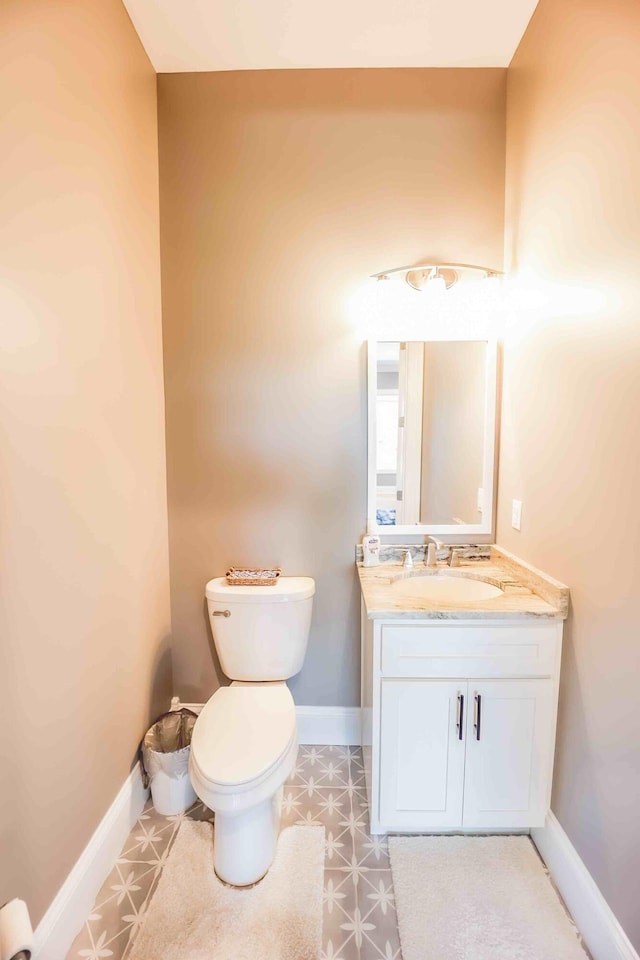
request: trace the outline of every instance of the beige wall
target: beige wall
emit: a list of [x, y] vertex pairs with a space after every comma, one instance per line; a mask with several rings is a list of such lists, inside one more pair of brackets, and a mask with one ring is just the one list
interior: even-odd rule
[[291, 685], [298, 704], [359, 704], [359, 593], [352, 559], [366, 518], [366, 413], [364, 336], [349, 308], [353, 294], [371, 272], [423, 256], [493, 264], [502, 261], [505, 70], [388, 70], [384, 69], [165, 75], [159, 77], [161, 204], [170, 541], [176, 689], [185, 700], [204, 700], [212, 694], [222, 676], [216, 670], [203, 595], [205, 582], [233, 563], [281, 564], [286, 574], [308, 574], [317, 579], [317, 593], [309, 651], [302, 673]]
[[159, 274], [156, 79], [119, 0], [8, 0], [0, 9], [0, 446], [0, 704], [0, 903], [15, 895], [27, 898], [36, 923], [67, 875], [131, 768], [138, 740], [151, 714], [166, 706], [171, 686], [167, 647], [169, 616]]
[[[506, 336], [498, 542], [570, 585], [573, 610], [566, 631], [553, 809], [636, 948], [640, 948], [637, 878], [640, 861], [638, 806], [640, 795], [639, 618], [640, 374], [640, 180], [637, 161], [640, 154], [640, 5], [634, 0], [542, 0], [509, 71], [507, 173], [507, 264], [515, 273], [519, 307]], [[522, 533], [510, 529], [511, 498], [524, 500]]]

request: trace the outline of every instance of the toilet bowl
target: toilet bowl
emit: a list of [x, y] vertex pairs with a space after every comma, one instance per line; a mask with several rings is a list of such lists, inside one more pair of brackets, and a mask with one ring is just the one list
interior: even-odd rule
[[285, 681], [300, 670], [306, 650], [315, 585], [310, 577], [281, 578], [275, 587], [229, 586], [223, 577], [208, 582], [206, 593], [214, 640], [224, 672], [235, 682], [216, 691], [202, 709], [193, 731], [189, 767], [190, 778], [197, 795], [215, 813], [213, 858], [215, 871], [222, 881], [238, 886], [247, 886], [264, 877], [274, 858], [279, 830], [282, 787], [295, 763], [298, 745], [294, 702]]
[[214, 836], [214, 867], [221, 880], [237, 886], [252, 884], [265, 875], [273, 859], [279, 830], [281, 789], [295, 763], [298, 748], [294, 702], [285, 682], [279, 681], [260, 683], [234, 683], [217, 691], [204, 706], [193, 732], [189, 770], [191, 781], [198, 796], [215, 813]]

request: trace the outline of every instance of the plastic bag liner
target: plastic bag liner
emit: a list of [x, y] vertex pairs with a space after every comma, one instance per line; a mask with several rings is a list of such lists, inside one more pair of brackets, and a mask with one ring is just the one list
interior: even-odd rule
[[191, 740], [193, 728], [198, 716], [186, 708], [181, 709], [163, 714], [154, 722], [145, 735], [139, 747], [139, 756], [145, 789], [149, 784], [150, 780], [161, 771], [174, 780], [187, 775]]

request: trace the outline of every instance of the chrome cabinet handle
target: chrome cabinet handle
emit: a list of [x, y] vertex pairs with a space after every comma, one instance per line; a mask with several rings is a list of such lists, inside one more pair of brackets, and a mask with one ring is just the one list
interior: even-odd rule
[[476, 734], [476, 740], [479, 741], [481, 737], [481, 695], [476, 692], [474, 695], [474, 723], [473, 723]]
[[227, 618], [231, 616], [231, 611], [227, 609], [226, 610], [218, 611], [213, 611], [211, 615], [214, 616], [221, 616]]
[[458, 692], [457, 700], [456, 726], [459, 740], [463, 740], [463, 728], [464, 706], [464, 695]]

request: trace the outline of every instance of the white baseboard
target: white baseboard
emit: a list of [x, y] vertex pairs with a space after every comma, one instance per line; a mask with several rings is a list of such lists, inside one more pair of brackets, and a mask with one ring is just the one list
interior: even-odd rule
[[64, 958], [90, 912], [98, 892], [120, 854], [127, 837], [143, 809], [149, 793], [143, 786], [139, 765], [136, 764], [105, 815], [35, 931], [34, 938], [34, 960], [60, 960]]
[[297, 706], [296, 711], [298, 730], [298, 739], [301, 744], [320, 745], [361, 745], [360, 707], [350, 707]]
[[[310, 745], [361, 745], [360, 707], [296, 706], [296, 713], [298, 729], [298, 739], [301, 744]], [[187, 708], [198, 714], [201, 710], [204, 704], [190, 703], [183, 703], [175, 696], [172, 701], [171, 709]]]
[[532, 829], [531, 836], [570, 912], [594, 960], [640, 960], [639, 956], [556, 817], [551, 812], [544, 827]]

